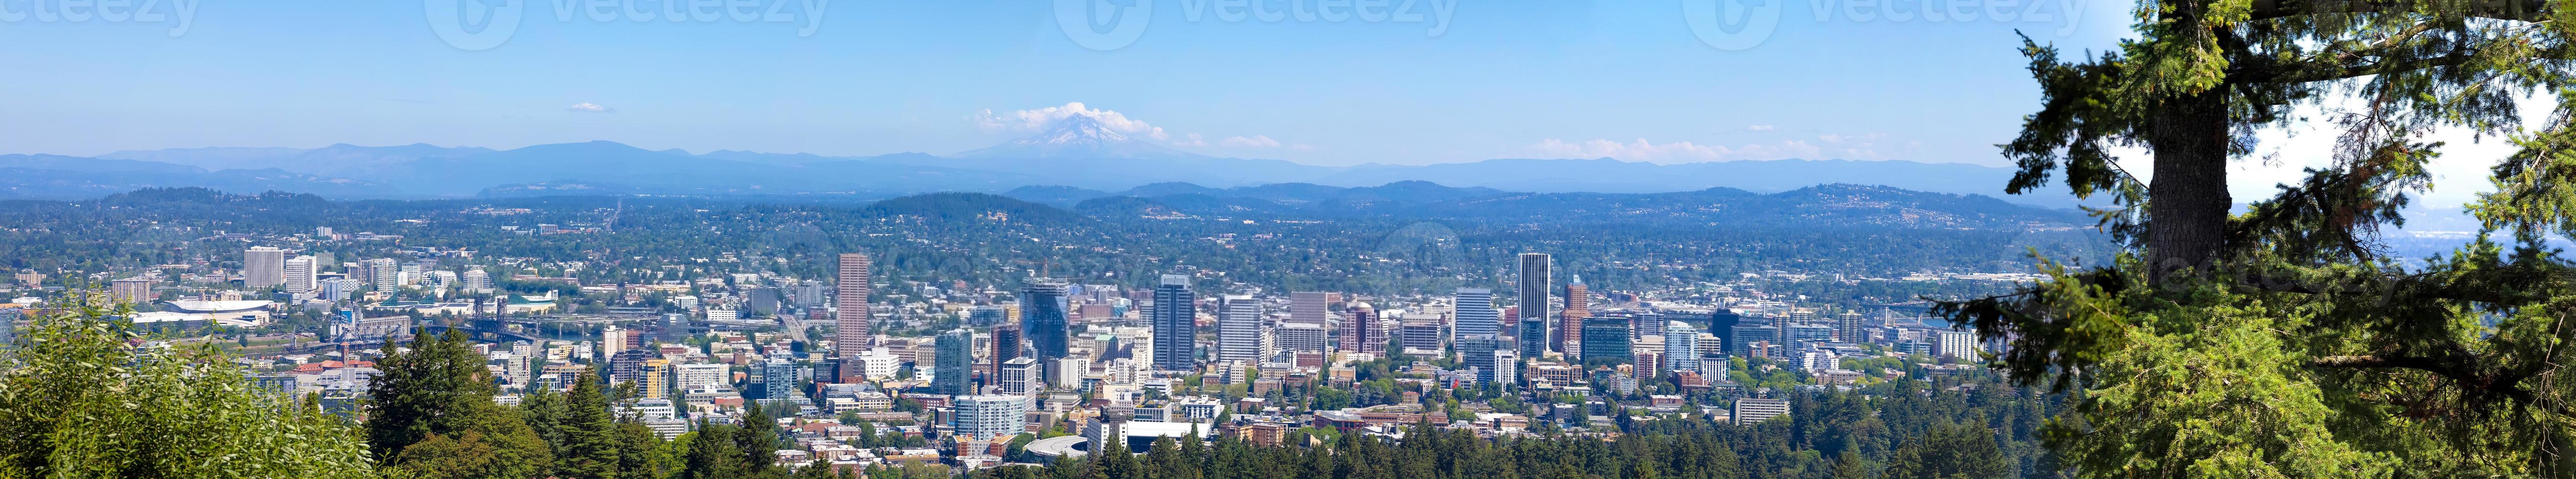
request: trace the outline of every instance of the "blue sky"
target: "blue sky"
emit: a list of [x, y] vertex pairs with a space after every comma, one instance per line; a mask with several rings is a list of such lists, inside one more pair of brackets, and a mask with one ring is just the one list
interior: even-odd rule
[[[80, 154], [175, 147], [425, 143], [509, 148], [542, 143], [612, 140], [648, 148], [731, 149], [847, 155], [970, 150], [1026, 133], [1024, 126], [990, 119], [1077, 102], [1167, 132], [1164, 140], [1193, 152], [1325, 164], [1454, 162], [1507, 157], [1611, 157], [1662, 162], [1789, 158], [1891, 159], [2001, 164], [1991, 145], [2006, 140], [2038, 101], [2016, 51], [2015, 29], [2074, 48], [2105, 48], [2127, 29], [2128, 3], [2044, 1], [2052, 21], [1932, 21], [1855, 15], [1852, 0], [1781, 0], [1777, 30], [1749, 48], [1725, 51], [1701, 40], [1682, 13], [1689, 0], [1577, 1], [1389, 0], [1424, 15], [1423, 21], [1227, 20], [1210, 0], [1150, 0], [1151, 17], [1133, 42], [1108, 51], [1085, 47], [1059, 26], [1054, 0], [829, 1], [812, 17], [801, 0], [779, 5], [788, 22], [630, 20], [616, 10], [661, 10], [660, 0], [590, 0], [559, 11], [558, 0], [528, 0], [506, 42], [472, 51], [441, 39], [421, 1], [350, 2], [307, 0], [209, 2], [149, 0], [163, 22], [62, 19], [62, 0], [0, 0], [0, 49], [18, 74], [1, 76], [0, 135], [9, 152]], [[1266, 9], [1320, 9], [1322, 0], [1265, 0]], [[580, 9], [589, 1], [608, 4], [612, 21], [597, 21]], [[1921, 0], [1900, 0], [1883, 7], [1917, 11]], [[1442, 3], [1454, 9], [1435, 36]], [[751, 0], [764, 13], [777, 0]]]

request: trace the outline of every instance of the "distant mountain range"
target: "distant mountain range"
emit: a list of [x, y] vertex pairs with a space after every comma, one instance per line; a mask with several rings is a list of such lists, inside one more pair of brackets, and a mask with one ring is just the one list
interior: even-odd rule
[[1280, 160], [1216, 157], [1185, 152], [1116, 132], [1087, 117], [1074, 117], [1035, 135], [952, 155], [913, 153], [848, 157], [721, 150], [697, 155], [679, 150], [653, 151], [608, 141], [538, 145], [506, 150], [421, 144], [375, 147], [342, 144], [316, 148], [200, 148], [118, 152], [92, 157], [0, 154], [0, 198], [90, 198], [144, 187], [203, 187], [236, 192], [276, 190], [343, 198], [405, 198], [595, 194], [723, 196], [782, 195], [869, 200], [940, 191], [997, 193], [1062, 207], [1107, 196], [1158, 196], [1223, 189], [1227, 196], [1282, 201], [1367, 202], [1373, 200], [1419, 200], [1414, 195], [1475, 195], [1509, 193], [1655, 193], [1728, 188], [1758, 193], [1781, 192], [1822, 184], [1877, 185], [1924, 192], [1988, 195], [2023, 204], [2065, 208], [2076, 203], [2063, 193], [1997, 196], [2011, 169], [1964, 164], [1897, 161], [1791, 160], [1659, 164], [1602, 159], [1502, 159], [1431, 165], [1314, 166]]

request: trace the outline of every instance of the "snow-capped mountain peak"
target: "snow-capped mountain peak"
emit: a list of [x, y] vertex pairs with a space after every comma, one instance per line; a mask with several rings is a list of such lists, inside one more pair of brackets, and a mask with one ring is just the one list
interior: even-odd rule
[[991, 147], [960, 153], [954, 156], [963, 157], [1064, 158], [1095, 158], [1196, 157], [1201, 156], [1161, 146], [1150, 139], [1136, 137], [1115, 130], [1092, 116], [1073, 116], [1057, 121], [1046, 130], [1037, 134], [1008, 141]]

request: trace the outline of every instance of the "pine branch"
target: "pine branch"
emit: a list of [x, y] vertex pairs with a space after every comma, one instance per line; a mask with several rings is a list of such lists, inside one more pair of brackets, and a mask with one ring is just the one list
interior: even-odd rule
[[[2319, 14], [2372, 14], [2418, 13], [2419, 2], [2404, 0], [2254, 0], [2252, 16], [2253, 20], [2267, 20]], [[2542, 21], [2550, 16], [2549, 2], [2545, 0], [2470, 0], [2455, 6], [2456, 11], [2438, 12], [2419, 12], [2474, 18], [2482, 18], [2513, 21]]]

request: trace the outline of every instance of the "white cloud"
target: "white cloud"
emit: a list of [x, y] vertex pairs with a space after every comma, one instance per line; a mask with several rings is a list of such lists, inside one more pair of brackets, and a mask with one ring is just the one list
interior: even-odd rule
[[1773, 131], [1776, 129], [1774, 125], [1751, 125], [1744, 128], [1747, 131]]
[[608, 113], [617, 111], [613, 108], [588, 102], [573, 104], [566, 111], [593, 113]]
[[1222, 146], [1245, 148], [1275, 148], [1280, 147], [1281, 143], [1264, 135], [1256, 135], [1251, 137], [1243, 137], [1239, 136], [1227, 138], [1221, 141]]
[[1836, 134], [1827, 134], [1823, 135], [1819, 135], [1818, 139], [1828, 143], [1834, 143], [1842, 141], [1846, 137]]
[[1080, 102], [1069, 102], [1064, 105], [1030, 110], [1019, 110], [998, 114], [990, 110], [985, 110], [975, 118], [979, 125], [989, 130], [1028, 132], [1046, 131], [1059, 121], [1079, 116], [1091, 118], [1112, 131], [1132, 135], [1139, 135], [1159, 140], [1168, 140], [1169, 136], [1163, 129], [1132, 118], [1115, 111], [1091, 108]]
[[1623, 142], [1601, 139], [1578, 142], [1571, 142], [1555, 139], [1547, 139], [1529, 148], [1542, 155], [1557, 157], [1590, 158], [1606, 157], [1629, 161], [1644, 161], [1662, 163], [1741, 160], [1764, 160], [1805, 157], [1812, 158], [1820, 153], [1820, 149], [1806, 142], [1793, 140], [1770, 144], [1749, 144], [1732, 148], [1720, 145], [1702, 145], [1686, 141], [1681, 142], [1655, 143], [1645, 139]]
[[1208, 144], [1199, 133], [1191, 133], [1186, 135], [1186, 139], [1172, 142], [1174, 146], [1189, 147], [1202, 147]]

